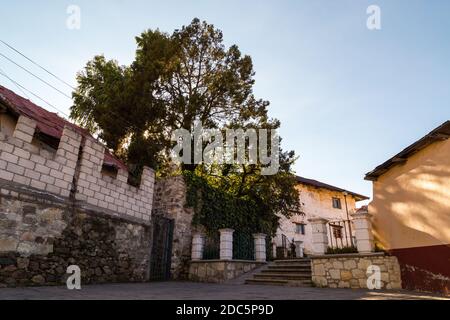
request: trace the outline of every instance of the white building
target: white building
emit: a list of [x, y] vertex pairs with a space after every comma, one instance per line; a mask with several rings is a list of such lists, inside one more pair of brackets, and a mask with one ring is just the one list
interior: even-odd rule
[[[370, 199], [368, 197], [337, 187], [314, 180], [301, 177], [297, 177], [298, 182], [297, 187], [299, 193], [301, 208], [301, 213], [294, 215], [289, 219], [283, 216], [280, 218], [280, 226], [274, 241], [274, 250], [278, 250], [278, 256], [290, 248], [293, 242], [296, 246], [297, 257], [300, 253], [300, 248], [302, 248], [305, 254], [312, 254], [312, 232], [311, 225], [307, 220], [313, 218], [325, 218], [331, 222], [330, 233], [334, 234], [333, 239], [329, 239], [330, 243], [334, 243], [339, 247], [345, 247], [350, 245], [346, 242], [351, 238], [347, 235], [351, 234], [351, 226], [347, 223], [341, 222], [350, 220], [350, 214], [356, 211], [356, 202]], [[339, 222], [333, 224], [334, 221]], [[342, 227], [338, 227], [339, 223]]]

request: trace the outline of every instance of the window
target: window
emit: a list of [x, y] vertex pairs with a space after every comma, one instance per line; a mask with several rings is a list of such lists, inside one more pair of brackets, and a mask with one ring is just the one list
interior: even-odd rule
[[333, 208], [340, 209], [342, 208], [341, 204], [341, 200], [338, 198], [333, 198], [332, 200]]
[[101, 172], [103, 176], [108, 176], [114, 179], [116, 179], [117, 178], [118, 170], [117, 168], [111, 165], [104, 164], [103, 163]]
[[302, 224], [296, 224], [296, 231], [294, 231], [298, 234], [305, 235], [305, 224], [301, 223]]
[[13, 135], [15, 128], [17, 120], [8, 114], [4, 113], [3, 114], [2, 107], [0, 104], [0, 131], [5, 135], [8, 137]]
[[334, 238], [339, 239], [343, 238], [342, 237], [342, 227], [340, 226], [334, 226], [332, 227], [333, 233]]

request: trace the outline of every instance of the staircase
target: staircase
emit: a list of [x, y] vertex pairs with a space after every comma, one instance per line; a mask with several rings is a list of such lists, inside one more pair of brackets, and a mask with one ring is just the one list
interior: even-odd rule
[[311, 271], [311, 264], [310, 259], [292, 259], [288, 260], [277, 260], [271, 263], [264, 269], [254, 275], [252, 279], [248, 279], [244, 282], [247, 284], [294, 286], [312, 286]]

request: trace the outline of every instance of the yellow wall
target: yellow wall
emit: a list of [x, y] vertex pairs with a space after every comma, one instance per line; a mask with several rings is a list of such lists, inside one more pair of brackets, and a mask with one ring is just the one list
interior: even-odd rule
[[375, 235], [380, 244], [387, 249], [397, 249], [450, 244], [450, 139], [434, 143], [410, 157], [405, 164], [393, 166], [389, 171], [381, 176], [373, 184], [373, 190], [374, 198], [369, 207], [369, 212], [373, 214]]

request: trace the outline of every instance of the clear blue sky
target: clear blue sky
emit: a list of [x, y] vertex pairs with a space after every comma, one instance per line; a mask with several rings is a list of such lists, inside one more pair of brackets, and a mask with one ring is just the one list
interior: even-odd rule
[[[214, 24], [223, 31], [227, 46], [236, 43], [243, 52], [252, 56], [256, 73], [256, 95], [271, 101], [270, 114], [282, 121], [283, 148], [294, 149], [300, 158], [296, 165], [298, 175], [316, 179], [371, 196], [371, 183], [363, 180], [364, 174], [449, 118], [450, 112], [450, 0], [401, 0], [377, 1], [355, 0], [263, 1], [259, 0], [243, 1], [193, 1], [114, 1], [110, 0], [78, 1], [16, 1], [0, 0], [2, 14], [0, 38], [10, 43], [75, 86], [75, 75], [94, 55], [103, 53], [109, 58], [117, 59], [121, 64], [128, 64], [133, 60], [135, 48], [134, 37], [150, 27], [170, 32], [197, 17]], [[70, 101], [29, 76], [0, 57], [0, 66], [8, 75], [68, 113]], [[382, 30], [372, 32], [366, 28], [367, 6], [377, 4], [381, 8]], [[76, 4], [81, 8], [81, 30], [66, 29], [67, 5]], [[0, 51], [27, 67], [33, 67], [1, 44]], [[69, 90], [38, 70], [32, 69], [70, 94]], [[0, 76], [0, 83], [16, 91], [12, 84]], [[39, 100], [32, 100], [45, 107]]]

